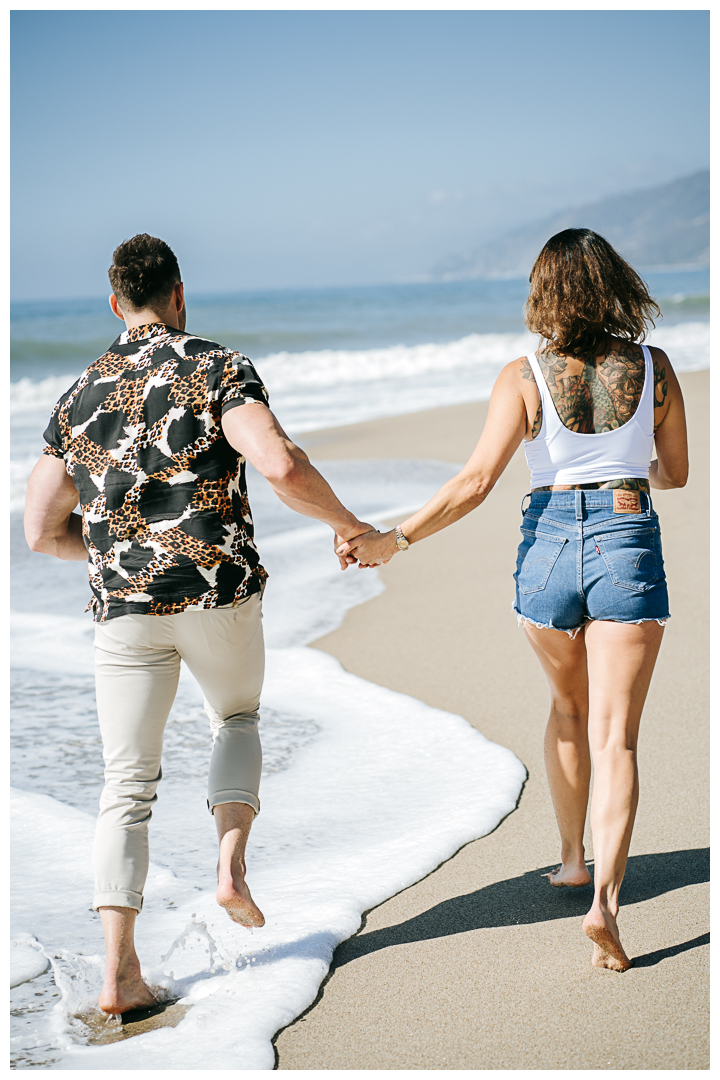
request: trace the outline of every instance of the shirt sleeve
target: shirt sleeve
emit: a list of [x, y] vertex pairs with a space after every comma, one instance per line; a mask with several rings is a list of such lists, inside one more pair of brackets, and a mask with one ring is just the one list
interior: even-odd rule
[[220, 390], [221, 413], [223, 414], [231, 408], [251, 402], [259, 402], [268, 406], [269, 400], [269, 395], [259, 376], [248, 358], [238, 353], [234, 353], [226, 359]]
[[63, 434], [63, 428], [61, 412], [61, 401], [55, 406], [48, 425], [43, 435], [46, 445], [43, 450], [44, 455], [52, 456], [60, 459], [64, 459], [68, 446], [69, 439]]

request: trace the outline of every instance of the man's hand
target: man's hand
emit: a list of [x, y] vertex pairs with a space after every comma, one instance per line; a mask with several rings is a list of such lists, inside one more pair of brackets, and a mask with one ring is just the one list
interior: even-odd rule
[[64, 560], [87, 561], [88, 555], [82, 535], [82, 518], [72, 512], [79, 502], [78, 492], [61, 459], [43, 455], [36, 464], [28, 481], [24, 520], [26, 540], [31, 550], [52, 555]]
[[341, 560], [356, 561], [362, 569], [388, 563], [398, 550], [396, 533], [394, 529], [386, 532], [382, 532], [372, 529], [358, 535], [336, 548], [336, 553]]
[[335, 533], [334, 544], [335, 552], [339, 559], [341, 570], [345, 570], [348, 565], [357, 563], [358, 561], [351, 553], [340, 554], [338, 548], [347, 542], [351, 542], [355, 537], [374, 531], [372, 526], [367, 523], [359, 522], [358, 524], [357, 531], [351, 530], [346, 532], [342, 535]]

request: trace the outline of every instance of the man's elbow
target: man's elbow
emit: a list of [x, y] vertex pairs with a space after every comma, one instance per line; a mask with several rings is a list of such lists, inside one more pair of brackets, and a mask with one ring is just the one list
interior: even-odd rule
[[278, 456], [267, 462], [262, 470], [264, 476], [272, 486], [284, 490], [291, 489], [302, 482], [304, 460], [299, 455], [289, 452]]
[[55, 538], [49, 536], [41, 530], [35, 529], [27, 525], [25, 527], [25, 535], [26, 541], [31, 551], [46, 554], [52, 554], [55, 547]]

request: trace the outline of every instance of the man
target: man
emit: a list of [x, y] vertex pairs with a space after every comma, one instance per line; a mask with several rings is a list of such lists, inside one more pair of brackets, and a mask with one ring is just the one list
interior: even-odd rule
[[[247, 357], [187, 333], [184, 290], [176, 257], [166, 243], [143, 233], [119, 245], [112, 258], [110, 307], [126, 327], [106, 353], [88, 367], [55, 407], [45, 434], [46, 446], [29, 479], [24, 526], [30, 548], [63, 559], [88, 560], [94, 620], [97, 706], [105, 760], [105, 779], [94, 846], [95, 908], [101, 914], [108, 963], [99, 1006], [112, 1015], [154, 1004], [154, 997], [142, 980], [133, 938], [148, 866], [148, 826], [159, 780], [163, 731], [176, 691], [182, 658], [202, 687], [214, 742], [208, 778], [208, 809], [214, 814], [219, 840], [217, 900], [234, 920], [246, 926], [263, 926], [264, 918], [245, 883], [245, 847], [258, 802], [261, 756], [257, 725], [264, 664], [260, 603], [266, 575], [256, 550], [245, 479], [246, 458], [267, 478], [277, 495], [294, 510], [327, 523], [335, 532], [335, 546], [367, 530], [340, 502], [301, 449], [288, 438], [269, 409], [267, 391]], [[72, 513], [80, 501], [82, 516]]]

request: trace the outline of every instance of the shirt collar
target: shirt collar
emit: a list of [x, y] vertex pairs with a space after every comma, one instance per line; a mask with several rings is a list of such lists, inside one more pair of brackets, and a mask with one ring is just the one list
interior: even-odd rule
[[122, 345], [148, 338], [156, 337], [168, 333], [178, 333], [171, 328], [161, 323], [150, 323], [136, 326], [121, 333], [117, 340], [118, 344]]

